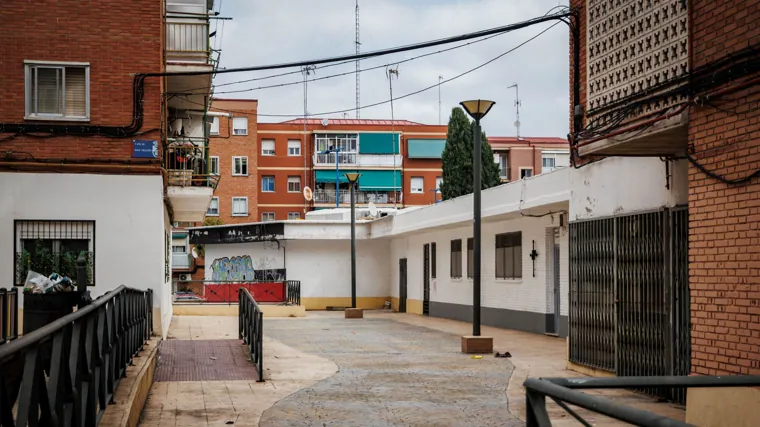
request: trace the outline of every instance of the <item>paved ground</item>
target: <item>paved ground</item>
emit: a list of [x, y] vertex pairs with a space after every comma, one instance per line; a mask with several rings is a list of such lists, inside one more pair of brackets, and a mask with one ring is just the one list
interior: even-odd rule
[[510, 426], [523, 424], [509, 413], [505, 394], [512, 368], [508, 359], [498, 359], [490, 356], [474, 359], [460, 352], [459, 337], [448, 333], [380, 318], [348, 320], [340, 318], [315, 317], [306, 322], [287, 319], [265, 321], [266, 335], [298, 350], [333, 360], [341, 368], [338, 373], [279, 401], [262, 415], [260, 426], [347, 426]]

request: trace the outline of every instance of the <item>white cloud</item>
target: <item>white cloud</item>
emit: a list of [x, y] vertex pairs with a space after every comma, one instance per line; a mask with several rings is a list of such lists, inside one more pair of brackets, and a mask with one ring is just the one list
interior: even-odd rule
[[[561, 23], [545, 34], [516, 51], [477, 71], [441, 86], [443, 122], [460, 100], [480, 97], [495, 100], [497, 104], [482, 124], [489, 135], [514, 135], [514, 90], [506, 88], [515, 82], [519, 85], [521, 101], [521, 134], [532, 136], [565, 136], [568, 128], [568, 27]], [[232, 16], [233, 21], [226, 21], [221, 39], [222, 55], [221, 66], [227, 68], [306, 60], [354, 53], [354, 0], [222, 0], [222, 16]], [[440, 38], [516, 22], [539, 16], [558, 4], [556, 0], [360, 0], [362, 52]], [[540, 24], [456, 50], [404, 63], [399, 66], [400, 78], [393, 82], [394, 98], [437, 83], [439, 75], [449, 78], [481, 64], [528, 39], [551, 24]], [[258, 98], [260, 114], [303, 114], [303, 88], [302, 84], [247, 92], [225, 94], [220, 92], [300, 81], [303, 76], [295, 74], [273, 79], [220, 87], [216, 91], [218, 97]], [[309, 112], [314, 113], [347, 109], [355, 107], [355, 76], [349, 75], [308, 83]], [[394, 117], [431, 124], [438, 124], [438, 90], [434, 89], [394, 102]], [[384, 68], [361, 73], [361, 104], [365, 105], [389, 100], [389, 89]], [[440, 47], [369, 59], [361, 62], [362, 69], [380, 65], [448, 47]], [[292, 70], [219, 75], [216, 84], [264, 76]], [[362, 109], [361, 118], [391, 118], [390, 104]], [[315, 77], [353, 71], [354, 63], [317, 70]], [[286, 119], [261, 117], [261, 121], [278, 121]]]

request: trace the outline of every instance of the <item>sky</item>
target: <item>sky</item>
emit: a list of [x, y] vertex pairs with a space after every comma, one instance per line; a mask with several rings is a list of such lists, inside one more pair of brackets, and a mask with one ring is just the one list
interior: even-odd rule
[[[490, 99], [497, 103], [482, 123], [483, 129], [491, 136], [514, 136], [516, 115], [514, 83], [518, 85], [520, 101], [520, 136], [565, 137], [568, 131], [568, 27], [562, 22], [518, 49], [473, 72], [438, 86], [439, 76], [446, 80], [486, 62], [526, 41], [553, 24], [543, 23], [455, 49], [398, 64], [398, 78], [389, 83], [386, 72], [387, 64], [396, 69], [396, 62], [457, 45], [448, 45], [362, 60], [359, 68], [380, 67], [361, 73], [360, 106], [391, 100], [391, 83], [394, 98], [432, 86], [430, 90], [401, 99], [388, 103], [359, 110], [363, 119], [402, 119], [428, 124], [439, 124], [439, 87], [442, 123], [446, 124], [452, 108], [467, 99]], [[212, 20], [212, 31], [217, 30], [212, 43], [221, 50], [220, 69], [317, 59], [355, 53], [355, 0], [215, 0], [215, 11], [233, 20]], [[366, 52], [442, 38], [514, 23], [543, 15], [552, 8], [568, 1], [546, 0], [359, 0], [361, 51]], [[215, 97], [259, 99], [259, 122], [285, 121], [289, 117], [268, 117], [264, 115], [304, 115], [304, 78], [298, 69], [222, 74], [215, 78]], [[356, 95], [355, 62], [319, 69], [310, 78], [322, 79], [308, 83], [308, 112], [312, 114], [350, 109], [346, 117], [355, 118]], [[284, 73], [295, 72], [281, 77], [234, 84], [230, 83]], [[318, 117], [343, 118], [344, 112]], [[339, 73], [352, 73], [344, 76], [323, 78]], [[271, 88], [258, 88], [271, 85], [285, 85]]]

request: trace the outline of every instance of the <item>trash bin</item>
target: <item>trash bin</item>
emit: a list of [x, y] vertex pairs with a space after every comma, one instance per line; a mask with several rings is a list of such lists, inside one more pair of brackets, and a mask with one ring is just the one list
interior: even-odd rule
[[73, 312], [73, 308], [80, 302], [81, 296], [79, 292], [75, 291], [69, 292], [47, 293], [24, 293], [23, 310], [23, 334], [25, 335], [31, 332], [55, 321]]

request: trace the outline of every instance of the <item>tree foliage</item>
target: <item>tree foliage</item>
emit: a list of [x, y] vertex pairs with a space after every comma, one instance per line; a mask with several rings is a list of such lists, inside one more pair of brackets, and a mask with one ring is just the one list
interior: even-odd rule
[[[473, 193], [473, 133], [475, 129], [475, 123], [470, 121], [465, 112], [460, 107], [454, 107], [449, 119], [446, 143], [442, 155], [443, 182], [440, 187], [442, 199], [445, 200]], [[485, 189], [500, 185], [499, 166], [494, 161], [492, 149], [488, 143], [485, 132], [481, 132], [481, 189]]]

